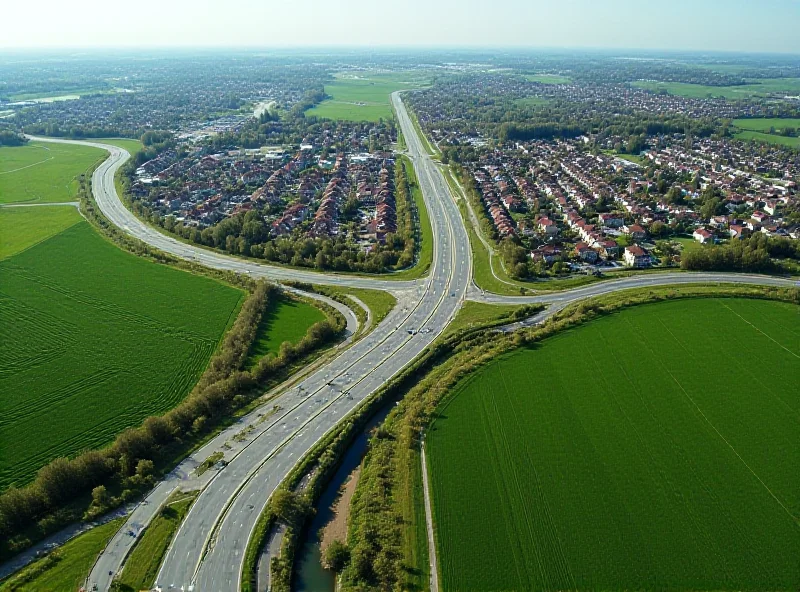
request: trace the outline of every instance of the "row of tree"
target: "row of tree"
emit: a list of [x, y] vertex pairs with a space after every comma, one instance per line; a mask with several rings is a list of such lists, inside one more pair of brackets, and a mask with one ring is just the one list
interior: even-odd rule
[[687, 251], [682, 254], [681, 267], [688, 270], [759, 272], [763, 273], [777, 271], [781, 268], [773, 258], [800, 259], [800, 241], [792, 240], [785, 238], [771, 238], [761, 233], [755, 233], [749, 238], [741, 240], [733, 240], [724, 244], [711, 246], [707, 248]]

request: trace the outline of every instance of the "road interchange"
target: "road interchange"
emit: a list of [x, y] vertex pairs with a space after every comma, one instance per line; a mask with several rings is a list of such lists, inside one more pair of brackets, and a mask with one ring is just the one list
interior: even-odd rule
[[[103, 215], [123, 231], [167, 253], [210, 267], [277, 281], [290, 280], [346, 287], [380, 289], [394, 293], [399, 303], [375, 330], [270, 402], [281, 409], [266, 420], [258, 409], [193, 453], [162, 481], [133, 512], [96, 562], [88, 581], [107, 591], [113, 576], [120, 572], [136, 537], [157, 512], [172, 491], [192, 481], [191, 469], [217, 451], [224, 451], [227, 467], [207, 472], [205, 479], [194, 479], [201, 491], [167, 552], [156, 582], [164, 589], [239, 590], [245, 551], [257, 519], [273, 492], [307, 451], [354, 409], [415, 359], [448, 325], [465, 299], [502, 304], [542, 303], [549, 308], [534, 319], [540, 322], [572, 302], [623, 289], [672, 284], [728, 282], [791, 286], [792, 282], [781, 278], [727, 274], [652, 274], [596, 283], [574, 290], [521, 297], [491, 295], [478, 290], [472, 282], [472, 265], [469, 239], [454, 196], [436, 163], [428, 156], [398, 93], [391, 96], [430, 216], [434, 238], [432, 270], [424, 280], [402, 281], [347, 275], [327, 274], [268, 265], [224, 255], [173, 239], [140, 221], [122, 203], [115, 189], [114, 175], [130, 155], [122, 148], [94, 142], [74, 142], [106, 149], [111, 156], [96, 169], [92, 178], [93, 195]], [[254, 426], [246, 443], [226, 450], [243, 425]], [[32, 138], [41, 141], [55, 141], [49, 138]]]

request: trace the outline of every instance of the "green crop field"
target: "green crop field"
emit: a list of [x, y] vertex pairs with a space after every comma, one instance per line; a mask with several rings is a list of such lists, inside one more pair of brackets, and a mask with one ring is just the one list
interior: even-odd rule
[[321, 310], [309, 304], [286, 298], [282, 298], [271, 303], [263, 315], [254, 341], [248, 354], [247, 365], [252, 366], [262, 357], [270, 353], [277, 355], [283, 342], [297, 343], [304, 337], [309, 328], [317, 322], [325, 320], [325, 315]]
[[43, 207], [0, 207], [0, 260], [7, 258], [44, 240], [83, 220], [75, 207], [69, 205], [63, 206], [55, 206]]
[[443, 407], [427, 438], [442, 590], [797, 590], [800, 585], [800, 362], [800, 306], [770, 301], [719, 298], [675, 301], [634, 307], [602, 318], [496, 360], [461, 383], [449, 404]]
[[124, 519], [117, 519], [87, 531], [71, 540], [47, 557], [36, 561], [0, 584], [0, 592], [58, 592], [79, 590], [83, 585], [97, 557], [117, 530], [121, 527]]
[[366, 73], [362, 76], [350, 76], [338, 75], [335, 83], [326, 85], [323, 90], [330, 97], [315, 107], [306, 111], [306, 115], [323, 118], [357, 121], [377, 121], [382, 118], [387, 120], [393, 117], [390, 95], [395, 91], [423, 86], [428, 82], [417, 74], [401, 75], [382, 75]]
[[75, 200], [78, 187], [76, 176], [82, 173], [106, 157], [107, 153], [101, 149], [75, 145], [48, 143], [30, 143], [20, 147], [0, 147], [0, 203], [63, 202]]
[[[0, 391], [3, 395], [0, 417], [0, 489], [27, 482], [39, 467], [56, 457], [108, 444], [122, 429], [140, 424], [145, 417], [170, 409], [190, 391], [237, 311], [243, 292], [206, 278], [151, 263], [127, 253], [100, 237], [87, 222], [79, 222], [38, 244], [0, 261]], [[34, 207], [10, 215], [44, 215], [48, 207]], [[27, 242], [37, 240], [33, 230], [24, 237]]]
[[779, 131], [786, 127], [796, 128], [800, 128], [800, 119], [780, 118], [748, 118], [746, 119], [736, 119], [732, 121], [733, 125], [741, 129], [764, 132], [768, 132], [772, 128]]
[[767, 143], [791, 147], [796, 148], [800, 148], [800, 137], [787, 137], [779, 135], [746, 130], [733, 135], [736, 139]]
[[526, 75], [525, 77], [528, 81], [541, 83], [544, 84], [567, 84], [571, 82], [570, 78], [563, 76], [551, 74], [539, 74], [537, 75]]
[[670, 94], [693, 98], [721, 97], [728, 99], [745, 99], [755, 96], [764, 96], [771, 93], [784, 93], [796, 95], [800, 92], [800, 78], [786, 78], [784, 79], [769, 79], [749, 80], [749, 84], [734, 86], [712, 86], [684, 83], [645, 81], [634, 82], [633, 86], [657, 92], [663, 90]]

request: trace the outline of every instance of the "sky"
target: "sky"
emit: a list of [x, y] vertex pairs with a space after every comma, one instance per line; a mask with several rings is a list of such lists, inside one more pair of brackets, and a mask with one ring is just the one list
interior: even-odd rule
[[234, 47], [297, 47], [364, 46], [601, 48], [800, 53], [800, 0], [354, 0], [12, 0], [0, 1], [0, 15], [3, 21], [0, 48], [225, 46]]

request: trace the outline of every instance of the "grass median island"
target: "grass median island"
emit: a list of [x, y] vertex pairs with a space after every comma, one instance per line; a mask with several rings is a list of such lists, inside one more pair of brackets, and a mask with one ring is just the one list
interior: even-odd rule
[[408, 269], [397, 272], [393, 275], [398, 278], [407, 279], [417, 279], [426, 275], [432, 265], [433, 253], [433, 234], [429, 215], [419, 183], [412, 162], [405, 156], [399, 156], [397, 165], [403, 167], [408, 186], [415, 209], [414, 224], [416, 231], [416, 260], [414, 266]]
[[633, 307], [598, 319], [492, 361], [461, 381], [429, 430], [427, 439], [442, 590], [525, 589], [795, 589], [800, 579], [800, 487], [798, 434], [800, 397], [792, 385], [800, 384], [800, 318], [797, 305], [763, 300], [709, 298], [679, 300]]
[[262, 316], [257, 331], [255, 339], [251, 345], [245, 367], [253, 367], [261, 357], [269, 354], [278, 355], [282, 344], [286, 342], [295, 344], [303, 338], [310, 327], [316, 323], [325, 320], [325, 315], [321, 310], [307, 303], [286, 297], [282, 297], [271, 301]]
[[244, 294], [239, 290], [213, 280], [152, 263], [122, 251], [98, 235], [86, 222], [80, 222], [24, 251], [0, 262], [0, 335], [5, 346], [0, 352], [0, 389], [3, 393], [3, 412], [0, 422], [0, 489], [29, 481], [37, 469], [58, 456], [71, 456], [84, 449], [107, 445], [124, 428], [140, 424], [147, 416], [162, 413], [175, 405], [191, 390], [238, 309]]
[[116, 590], [123, 592], [145, 590], [149, 590], [153, 588], [162, 560], [174, 536], [187, 513], [196, 496], [197, 492], [193, 492], [189, 494], [178, 492], [172, 496], [152, 521], [142, 533], [126, 562], [122, 573], [117, 582]]
[[31, 142], [19, 147], [0, 147], [0, 204], [15, 203], [39, 203], [77, 201], [78, 183], [77, 177], [105, 158], [107, 154], [104, 150], [86, 146], [40, 142]]
[[82, 587], [97, 557], [117, 530], [121, 527], [124, 519], [117, 519], [94, 528], [76, 537], [44, 558], [40, 559], [21, 570], [0, 584], [0, 592], [19, 592], [23, 591], [56, 592], [77, 590]]

